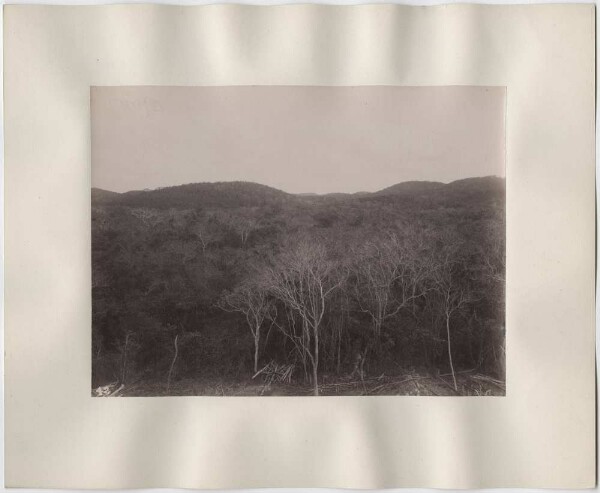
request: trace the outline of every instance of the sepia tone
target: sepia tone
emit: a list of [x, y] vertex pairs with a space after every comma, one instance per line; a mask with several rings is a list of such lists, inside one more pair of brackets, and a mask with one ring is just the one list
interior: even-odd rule
[[237, 395], [505, 395], [505, 275], [504, 88], [485, 87], [260, 87], [105, 87], [92, 89], [92, 396]]

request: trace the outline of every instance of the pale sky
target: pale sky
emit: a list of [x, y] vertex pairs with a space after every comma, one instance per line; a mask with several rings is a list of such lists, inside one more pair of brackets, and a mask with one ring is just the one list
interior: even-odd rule
[[408, 180], [450, 181], [474, 176], [505, 175], [505, 140], [504, 131], [505, 89], [498, 87], [407, 87], [385, 86], [337, 87], [297, 86], [232, 86], [224, 87], [92, 87], [92, 186], [119, 192], [198, 182], [249, 181], [271, 186], [292, 193], [316, 193], [374, 191]]

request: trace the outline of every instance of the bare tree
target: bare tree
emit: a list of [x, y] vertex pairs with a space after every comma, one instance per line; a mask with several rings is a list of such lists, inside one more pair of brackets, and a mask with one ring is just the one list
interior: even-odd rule
[[174, 350], [173, 357], [170, 364], [169, 369], [167, 376], [167, 393], [169, 393], [173, 376], [175, 371], [176, 364], [179, 354], [179, 348], [181, 344], [188, 340], [194, 338], [198, 338], [202, 335], [198, 332], [185, 332], [182, 325], [177, 326], [179, 327], [169, 327], [169, 331], [175, 329], [173, 342]]
[[171, 381], [175, 365], [178, 355], [178, 346], [179, 334], [176, 334], [174, 338], [174, 355], [169, 369], [167, 381], [167, 393], [169, 393], [170, 389]]
[[308, 373], [308, 353], [310, 350], [310, 334], [308, 331], [308, 326], [302, 322], [298, 323], [299, 316], [296, 311], [283, 303], [283, 310], [278, 310], [277, 304], [274, 304], [274, 308], [269, 316], [272, 324], [276, 326], [287, 339], [293, 343], [293, 351], [295, 351], [300, 359], [304, 371], [305, 381], [309, 380]]
[[325, 247], [316, 241], [302, 240], [278, 257], [275, 267], [268, 269], [268, 277], [269, 289], [272, 294], [300, 317], [302, 325], [302, 332], [301, 343], [312, 366], [312, 377], [314, 388], [314, 395], [319, 395], [318, 377], [319, 355], [319, 338], [326, 307], [326, 301], [333, 291], [340, 286], [343, 280], [334, 262], [328, 259]]
[[259, 222], [256, 218], [256, 212], [251, 209], [249, 210], [241, 210], [234, 214], [225, 214], [223, 220], [239, 237], [242, 245], [244, 247], [252, 232], [258, 228]]
[[128, 362], [128, 358], [130, 349], [130, 345], [131, 341], [134, 336], [133, 331], [127, 330], [123, 341], [118, 343], [118, 348], [120, 355], [120, 371], [119, 380], [121, 384], [125, 384], [127, 379]]
[[227, 311], [239, 312], [245, 316], [247, 324], [252, 334], [254, 342], [254, 373], [258, 372], [258, 363], [261, 333], [261, 329], [273, 306], [273, 302], [263, 284], [255, 279], [250, 279], [239, 286], [232, 292], [225, 293], [219, 301], [218, 306]]
[[505, 226], [504, 217], [499, 215], [496, 219], [487, 223], [484, 228], [482, 241], [478, 246], [481, 270], [479, 279], [482, 284], [482, 292], [496, 313], [495, 323], [487, 323], [483, 326], [487, 328], [488, 337], [485, 342], [491, 355], [490, 359], [496, 372], [500, 375], [505, 376], [505, 340], [503, 315], [505, 311], [506, 250], [505, 241]]
[[505, 250], [505, 235], [504, 222], [499, 220], [488, 223], [484, 230], [484, 235], [483, 240], [479, 248], [479, 253], [482, 260], [483, 272], [485, 278], [503, 287], [505, 282], [506, 261]]
[[399, 263], [395, 250], [391, 246], [389, 242], [381, 241], [370, 241], [357, 250], [355, 254], [356, 262], [354, 267], [356, 278], [354, 285], [355, 297], [361, 311], [369, 315], [372, 321], [376, 338], [380, 336], [382, 325], [386, 319], [396, 313], [399, 309], [392, 295], [392, 289], [398, 275]]
[[336, 374], [340, 375], [342, 356], [342, 345], [344, 340], [347, 336], [347, 327], [349, 323], [350, 300], [348, 294], [344, 289], [337, 290], [330, 303], [329, 317], [328, 321], [329, 325], [328, 336], [329, 334], [329, 357], [332, 367], [335, 367]]
[[236, 223], [236, 228], [241, 237], [242, 245], [245, 245], [250, 235], [258, 226], [258, 221], [253, 218], [242, 218]]
[[434, 274], [435, 284], [435, 290], [438, 296], [439, 301], [446, 329], [448, 357], [455, 390], [458, 390], [452, 354], [451, 320], [454, 315], [474, 300], [472, 293], [468, 290], [464, 279], [465, 275], [461, 260], [459, 256], [460, 247], [457, 245], [449, 245], [440, 252]]
[[208, 247], [220, 239], [221, 235], [215, 218], [211, 215], [206, 215], [196, 218], [192, 225], [192, 232], [198, 239], [202, 248], [202, 253], [205, 254]]
[[391, 234], [386, 237], [367, 242], [355, 254], [355, 261], [354, 268], [356, 279], [354, 287], [356, 300], [361, 311], [369, 315], [372, 321], [375, 337], [379, 339], [384, 322], [412, 304], [429, 289], [428, 285], [424, 282], [431, 267], [425, 256], [417, 255], [413, 242], [409, 239], [400, 237], [395, 234]]

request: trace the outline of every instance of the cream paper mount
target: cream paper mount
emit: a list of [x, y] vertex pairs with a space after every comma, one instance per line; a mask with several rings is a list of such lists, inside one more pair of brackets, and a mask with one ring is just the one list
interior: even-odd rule
[[[5, 416], [5, 477], [9, 487], [86, 488], [180, 487], [185, 488], [324, 487], [353, 488], [424, 487], [459, 488], [508, 487], [590, 488], [595, 482], [594, 299], [594, 7], [590, 5], [487, 6], [469, 5], [422, 7], [379, 5], [344, 7], [305, 5], [258, 7], [226, 5], [187, 7], [146, 5], [79, 6], [6, 6], [4, 12], [5, 72]], [[268, 85], [324, 86], [498, 86], [506, 88], [507, 281], [506, 286], [507, 390], [506, 397], [244, 397], [189, 397], [97, 399], [90, 397], [91, 342], [90, 201], [90, 87], [95, 86], [182, 86]]]

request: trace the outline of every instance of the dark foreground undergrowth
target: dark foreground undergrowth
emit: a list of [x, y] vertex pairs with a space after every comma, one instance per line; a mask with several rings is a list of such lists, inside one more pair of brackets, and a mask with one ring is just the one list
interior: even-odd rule
[[[451, 375], [418, 373], [414, 371], [400, 375], [390, 376], [384, 375], [364, 379], [349, 377], [342, 378], [324, 375], [320, 387], [320, 396], [458, 396], [505, 396], [505, 382], [472, 372], [465, 372], [457, 374], [458, 391], [455, 392]], [[201, 382], [193, 379], [186, 379], [172, 383], [169, 388], [165, 382], [137, 382], [119, 389], [116, 383], [109, 387], [107, 396], [151, 397], [156, 396], [309, 396], [314, 392], [311, 384], [272, 382], [256, 379], [225, 383], [216, 379]], [[99, 392], [95, 388], [93, 395], [98, 396]]]

